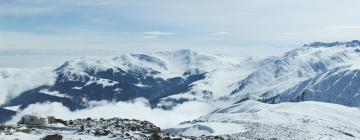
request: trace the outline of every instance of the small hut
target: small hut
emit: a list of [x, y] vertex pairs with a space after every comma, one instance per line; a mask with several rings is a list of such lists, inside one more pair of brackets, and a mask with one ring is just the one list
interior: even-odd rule
[[38, 116], [36, 115], [24, 115], [18, 123], [19, 124], [24, 124], [28, 126], [45, 126], [49, 123], [48, 122], [47, 118]]

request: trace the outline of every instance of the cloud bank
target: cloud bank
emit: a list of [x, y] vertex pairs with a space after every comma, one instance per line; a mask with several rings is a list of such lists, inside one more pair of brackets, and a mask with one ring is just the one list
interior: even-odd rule
[[51, 103], [33, 104], [28, 107], [14, 117], [7, 123], [15, 123], [19, 120], [22, 115], [36, 113], [42, 116], [55, 116], [55, 117], [68, 120], [68, 119], [85, 118], [89, 117], [96, 118], [107, 118], [116, 117], [133, 119], [146, 120], [153, 123], [158, 126], [162, 128], [167, 128], [175, 125], [183, 121], [192, 120], [212, 111], [213, 109], [209, 104], [197, 102], [190, 102], [179, 105], [172, 110], [165, 110], [156, 108], [152, 109], [147, 106], [148, 102], [144, 99], [140, 99], [133, 102], [91, 102], [92, 106], [87, 109], [71, 112], [68, 108], [57, 102]]
[[48, 67], [43, 67], [45, 68], [23, 69], [11, 69], [13, 68], [0, 69], [0, 105], [5, 103], [8, 100], [14, 98], [23, 92], [43, 85], [51, 85], [55, 83], [56, 77], [55, 73], [52, 72], [52, 68]]

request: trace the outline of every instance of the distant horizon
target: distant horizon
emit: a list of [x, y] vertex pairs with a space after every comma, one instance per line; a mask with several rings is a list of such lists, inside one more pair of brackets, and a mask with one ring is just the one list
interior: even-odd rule
[[191, 1], [169, 1], [157, 0], [153, 2], [139, 1], [118, 1], [114, 0], [104, 1], [91, 0], [75, 1], [66, 0], [60, 1], [51, 0], [47, 1], [40, 0], [32, 1], [13, 0], [0, 2], [0, 49], [40, 49], [51, 50], [55, 49], [66, 50], [70, 49], [93, 50], [117, 50], [125, 52], [144, 51], [155, 51], [185, 49], [230, 54], [236, 52], [245, 52], [238, 55], [268, 55], [269, 52], [276, 53], [295, 48], [308, 43], [318, 41], [326, 42], [347, 40], [351, 40], [355, 36], [360, 36], [360, 20], [353, 17], [360, 17], [360, 11], [357, 7], [360, 2], [355, 0], [344, 1], [336, 0], [332, 1], [322, 0], [312, 1], [308, 0], [302, 1], [292, 1], [274, 0], [270, 1], [238, 0], [231, 0], [226, 2], [209, 0]]
[[[5, 60], [0, 62], [0, 68], [32, 68], [53, 66], [55, 67], [61, 65], [66, 61], [83, 57], [94, 57], [111, 58], [119, 56], [124, 54], [135, 53], [149, 52], [150, 53], [170, 51], [177, 51], [187, 49], [198, 52], [203, 52], [211, 54], [217, 54], [226, 56], [231, 57], [237, 57], [241, 58], [252, 57], [264, 58], [274, 56], [278, 56], [287, 52], [293, 49], [299, 48], [305, 45], [308, 45], [312, 43], [308, 43], [301, 46], [277, 49], [275, 52], [273, 48], [266, 47], [260, 48], [256, 50], [251, 50], [243, 49], [243, 51], [238, 52], [229, 50], [228, 54], [225, 50], [220, 50], [216, 52], [212, 50], [208, 51], [202, 51], [198, 49], [180, 48], [173, 49], [164, 50], [166, 49], [152, 50], [145, 50], [141, 51], [137, 50], [131, 51], [112, 50], [90, 49], [85, 49], [81, 50], [77, 49], [33, 49], [0, 49], [0, 59]], [[322, 41], [312, 42], [313, 43], [319, 43], [317, 42], [325, 43], [346, 42], [357, 41], [355, 40], [351, 40], [347, 41], [343, 41], [321, 42]], [[23, 63], [26, 58], [27, 63]], [[262, 53], [266, 51], [268, 53]]]

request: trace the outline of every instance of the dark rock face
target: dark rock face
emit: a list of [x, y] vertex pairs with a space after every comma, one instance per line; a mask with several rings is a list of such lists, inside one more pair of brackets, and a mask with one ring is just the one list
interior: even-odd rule
[[74, 128], [80, 128], [80, 132], [76, 132], [81, 135], [86, 134], [97, 136], [106, 136], [111, 138], [130, 139], [138, 139], [161, 140], [171, 140], [192, 139], [212, 139], [221, 140], [224, 138], [221, 136], [203, 136], [199, 137], [189, 136], [184, 136], [170, 133], [169, 130], [162, 130], [155, 125], [147, 121], [142, 121], [134, 119], [124, 119], [118, 118], [102, 119], [104, 118], [96, 119], [88, 118], [86, 119], [81, 119], [71, 120], [67, 121], [68, 124], [72, 124], [67, 127]]
[[44, 86], [42, 87], [36, 88], [32, 90], [27, 91], [23, 93], [19, 96], [11, 100], [11, 101], [4, 105], [5, 106], [10, 106], [21, 105], [19, 109], [23, 109], [27, 107], [31, 104], [37, 103], [52, 102], [60, 102], [68, 107], [73, 110], [77, 108], [81, 108], [81, 105], [77, 104], [76, 101], [73, 100], [69, 98], [64, 98], [50, 95], [42, 93], [39, 91], [50, 88], [52, 87]]
[[330, 43], [318, 42], [314, 42], [308, 45], [304, 45], [306, 46], [315, 47], [329, 47], [340, 46], [345, 45], [347, 47], [356, 47], [360, 46], [360, 41], [358, 40], [352, 40], [354, 41], [346, 42], [334, 42]]
[[14, 111], [8, 110], [1, 108], [0, 109], [0, 122], [4, 122], [10, 120], [12, 116], [16, 114], [16, 112]]
[[102, 119], [104, 118], [96, 119], [89, 118], [85, 119], [79, 119], [66, 121], [70, 124], [68, 127], [77, 128], [81, 128], [79, 132], [77, 133], [82, 134], [88, 134], [96, 136], [106, 136], [114, 138], [129, 139], [135, 139], [139, 138], [146, 139], [161, 139], [169, 137], [169, 135], [161, 131], [161, 129], [153, 124], [147, 121], [141, 121], [133, 119], [122, 119], [118, 118]]
[[[26, 108], [29, 104], [48, 102], [59, 102], [66, 106], [71, 110], [83, 109], [88, 106], [88, 101], [100, 101], [104, 100], [111, 101], [130, 101], [136, 98], [142, 97], [149, 100], [151, 107], [155, 107], [161, 98], [180, 93], [190, 90], [192, 83], [205, 78], [205, 73], [196, 74], [186, 73], [181, 77], [175, 77], [167, 79], [158, 78], [150, 74], [157, 73], [156, 71], [125, 71], [119, 68], [115, 69], [109, 69], [102, 71], [95, 71], [91, 69], [79, 72], [79, 73], [70, 73], [66, 62], [64, 65], [55, 70], [58, 76], [54, 86], [43, 86], [27, 91], [23, 93], [3, 106], [8, 106], [21, 105], [21, 109]], [[44, 90], [48, 92], [56, 92], [59, 96], [50, 95], [43, 92]], [[106, 86], [100, 81], [106, 82]]]
[[[100, 139], [108, 138], [113, 139], [133, 139], [156, 140], [168, 140], [197, 139], [223, 139], [222, 136], [200, 136], [202, 137], [184, 136], [175, 134], [171, 134], [162, 130], [155, 125], [147, 121], [142, 121], [134, 119], [111, 118], [107, 119], [101, 118], [100, 119], [86, 118], [87, 119], [82, 119], [68, 120], [64, 122], [69, 125], [62, 127], [31, 127], [31, 129], [27, 128], [10, 126], [0, 124], [0, 134], [11, 135], [15, 136], [19, 133], [26, 133], [30, 135], [39, 135], [39, 133], [44, 135], [44, 137], [40, 139], [49, 140], [55, 140], [68, 139], [63, 137], [65, 132], [68, 135], [70, 131], [72, 135], [84, 136], [87, 135], [97, 137]], [[53, 132], [48, 130], [57, 130], [55, 135]]]
[[12, 135], [14, 132], [16, 128], [12, 126], [8, 126], [6, 125], [0, 124], [0, 135], [3, 134], [8, 135]]
[[63, 138], [63, 136], [58, 134], [53, 134], [55, 135], [48, 135], [41, 139], [44, 140], [62, 140]]

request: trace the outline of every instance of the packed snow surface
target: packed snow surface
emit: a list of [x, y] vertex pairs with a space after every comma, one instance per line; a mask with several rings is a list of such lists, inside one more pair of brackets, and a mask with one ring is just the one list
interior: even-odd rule
[[218, 109], [212, 113], [203, 116], [195, 120], [182, 123], [174, 128], [168, 129], [169, 132], [186, 135], [198, 136], [201, 135], [224, 135], [224, 137], [239, 139], [266, 139], [270, 138], [285, 139], [360, 139], [360, 109], [358, 108], [344, 106], [335, 104], [307, 101], [308, 102], [291, 103], [267, 104], [252, 100], [244, 102], [227, 107]]

